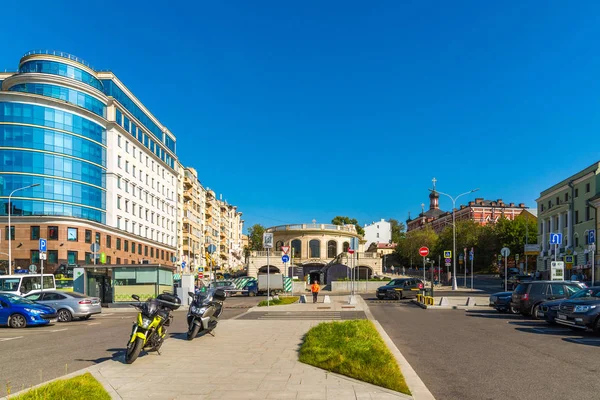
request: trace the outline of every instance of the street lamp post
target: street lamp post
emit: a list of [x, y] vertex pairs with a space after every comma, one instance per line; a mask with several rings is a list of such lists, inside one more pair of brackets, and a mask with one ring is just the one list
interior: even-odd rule
[[11, 226], [11, 197], [15, 192], [27, 189], [34, 187], [40, 186], [40, 183], [34, 184], [19, 188], [16, 189], [11, 192], [8, 197], [8, 252], [9, 250], [8, 257], [8, 269], [9, 267], [8, 274], [11, 275], [12, 273], [12, 252], [11, 241], [12, 237]]
[[[475, 192], [479, 190], [479, 188], [463, 193], [455, 197], [449, 196], [451, 195], [436, 190], [437, 193], [444, 195], [448, 197], [452, 200], [453, 208], [452, 207], [453, 229], [453, 263], [452, 284], [452, 289], [453, 291], [457, 290], [456, 271], [456, 227], [455, 212], [455, 208], [456, 200], [462, 196]], [[435, 190], [429, 189], [433, 192]]]

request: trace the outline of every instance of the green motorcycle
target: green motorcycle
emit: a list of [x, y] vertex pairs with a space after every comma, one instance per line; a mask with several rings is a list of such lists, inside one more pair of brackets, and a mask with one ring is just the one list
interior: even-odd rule
[[133, 325], [131, 336], [126, 349], [125, 358], [125, 362], [129, 364], [133, 363], [138, 357], [142, 349], [149, 351], [157, 351], [160, 355], [160, 349], [166, 337], [167, 329], [173, 319], [172, 312], [178, 309], [181, 304], [181, 300], [173, 294], [169, 293], [164, 293], [156, 297], [141, 303], [139, 296], [133, 295], [131, 297], [139, 303], [131, 305], [140, 311], [137, 317], [137, 321]]

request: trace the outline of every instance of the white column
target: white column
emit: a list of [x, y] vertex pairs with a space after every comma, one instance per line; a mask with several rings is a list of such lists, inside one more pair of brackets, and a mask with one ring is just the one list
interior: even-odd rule
[[541, 220], [542, 226], [542, 249], [545, 253], [547, 250], [548, 242], [547, 237], [547, 233], [546, 228], [547, 224], [545, 220], [543, 219]]
[[558, 216], [558, 223], [557, 232], [563, 233], [563, 214], [561, 211]]

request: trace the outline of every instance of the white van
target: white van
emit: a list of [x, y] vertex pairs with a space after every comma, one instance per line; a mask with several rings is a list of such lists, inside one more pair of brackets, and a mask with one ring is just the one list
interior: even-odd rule
[[[41, 274], [17, 274], [15, 275], [4, 275], [0, 276], [0, 293], [9, 293], [21, 296], [37, 291], [41, 289], [40, 280]], [[44, 290], [55, 290], [56, 288], [54, 275], [50, 274], [43, 274]]]

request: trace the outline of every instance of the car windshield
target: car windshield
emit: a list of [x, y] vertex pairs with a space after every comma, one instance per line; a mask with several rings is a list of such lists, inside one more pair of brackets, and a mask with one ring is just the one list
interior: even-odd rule
[[583, 298], [592, 298], [590, 297], [596, 298], [600, 298], [600, 288], [587, 288], [579, 291], [574, 294], [570, 297], [570, 299]]
[[17, 291], [21, 280], [21, 278], [0, 278], [0, 291]]
[[9, 303], [14, 304], [30, 305], [35, 304], [34, 302], [19, 296], [11, 295], [3, 295], [2, 298], [6, 299]]
[[515, 290], [514, 293], [519, 294], [525, 294], [527, 290], [528, 285], [526, 284], [519, 284]]

